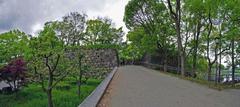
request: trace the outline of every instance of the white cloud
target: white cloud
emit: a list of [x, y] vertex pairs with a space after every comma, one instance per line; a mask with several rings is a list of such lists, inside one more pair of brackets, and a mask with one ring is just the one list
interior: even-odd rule
[[[77, 11], [80, 12], [86, 12], [90, 17], [105, 16], [109, 17], [113, 20], [117, 27], [124, 26], [123, 19], [124, 8], [128, 0], [6, 0], [4, 1], [0, 0], [0, 32], [12, 29], [19, 29], [25, 32], [32, 34], [39, 31], [43, 26], [45, 22], [58, 19], [61, 19], [61, 17], [71, 12]], [[125, 29], [123, 30], [127, 31], [126, 28], [124, 27]]]
[[[127, 34], [128, 30], [125, 25], [123, 21], [124, 12], [125, 10], [125, 6], [128, 2], [130, 0], [117, 0], [119, 1], [113, 0], [109, 0], [110, 3], [106, 4], [106, 6], [100, 11], [90, 11], [87, 13], [91, 13], [89, 14], [91, 18], [92, 16], [92, 18], [98, 16], [106, 16], [111, 19], [113, 20], [113, 21], [116, 25], [116, 27], [123, 27], [123, 29]], [[125, 35], [124, 40], [126, 40], [126, 36]]]
[[31, 35], [35, 35], [40, 32], [43, 28], [43, 24], [39, 23], [34, 24], [31, 28], [32, 28], [31, 31]]

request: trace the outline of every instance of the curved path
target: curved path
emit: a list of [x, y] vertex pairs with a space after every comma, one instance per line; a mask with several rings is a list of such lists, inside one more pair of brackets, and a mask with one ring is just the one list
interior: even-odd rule
[[204, 86], [174, 77], [165, 74], [139, 66], [124, 66], [119, 68], [102, 100], [101, 100], [98, 107], [240, 107], [240, 90], [228, 90], [220, 91], [214, 90]]

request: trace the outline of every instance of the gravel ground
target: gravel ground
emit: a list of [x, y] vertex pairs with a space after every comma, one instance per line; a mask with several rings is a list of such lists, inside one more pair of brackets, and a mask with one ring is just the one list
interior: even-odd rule
[[219, 91], [185, 80], [174, 77], [152, 70], [139, 66], [124, 66], [119, 68], [117, 73], [111, 83], [108, 89], [106, 94], [100, 102], [99, 107], [240, 107], [240, 90], [229, 90]]

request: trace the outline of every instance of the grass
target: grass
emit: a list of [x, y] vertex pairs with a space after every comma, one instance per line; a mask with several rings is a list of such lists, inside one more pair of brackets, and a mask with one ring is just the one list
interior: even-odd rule
[[220, 83], [217, 84], [213, 81], [209, 81], [195, 78], [185, 77], [180, 77], [183, 79], [188, 80], [192, 82], [207, 86], [210, 88], [215, 89], [220, 91], [226, 89], [240, 89], [240, 85], [236, 85], [234, 86], [230, 84], [220, 84], [222, 83], [218, 84]]
[[[47, 97], [46, 93], [43, 92], [40, 86], [40, 85], [35, 84], [31, 84], [27, 86], [29, 87], [25, 87], [20, 91], [18, 92], [17, 96], [17, 98], [15, 94], [8, 95], [4, 95], [0, 94], [0, 107], [47, 107]], [[82, 93], [80, 99], [77, 94], [77, 88], [76, 84], [72, 84], [74, 83], [74, 80], [69, 79], [60, 83], [58, 86], [70, 86], [70, 88], [64, 89], [56, 89], [56, 87], [53, 91], [53, 98], [54, 106], [57, 107], [76, 107], [93, 91], [98, 85], [101, 81], [99, 80], [94, 79], [90, 79], [86, 84], [81, 87]]]
[[162, 73], [175, 77], [190, 81], [194, 83], [195, 83], [206, 86], [210, 88], [218, 90], [231, 89], [240, 89], [240, 84], [233, 86], [230, 84], [215, 84], [215, 82], [211, 81], [209, 81], [197, 78], [186, 77], [182, 77], [182, 76], [172, 72], [172, 71], [167, 72], [159, 71]]

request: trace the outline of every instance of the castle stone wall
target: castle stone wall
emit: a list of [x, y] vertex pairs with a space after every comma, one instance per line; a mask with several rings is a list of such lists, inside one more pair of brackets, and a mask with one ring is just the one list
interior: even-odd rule
[[87, 49], [89, 50], [84, 50], [84, 55], [83, 62], [87, 63], [94, 67], [99, 68], [113, 68], [117, 66], [118, 66], [118, 55], [116, 50], [114, 49]]

